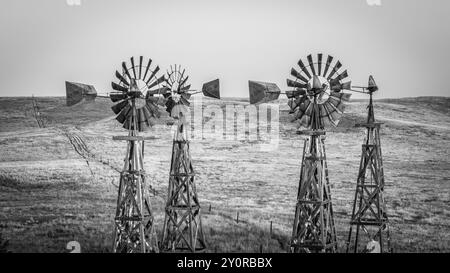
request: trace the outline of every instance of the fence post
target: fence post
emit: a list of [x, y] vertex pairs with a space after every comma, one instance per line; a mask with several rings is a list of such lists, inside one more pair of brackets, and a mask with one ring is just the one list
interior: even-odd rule
[[270, 238], [272, 238], [273, 230], [273, 223], [274, 222], [270, 221]]

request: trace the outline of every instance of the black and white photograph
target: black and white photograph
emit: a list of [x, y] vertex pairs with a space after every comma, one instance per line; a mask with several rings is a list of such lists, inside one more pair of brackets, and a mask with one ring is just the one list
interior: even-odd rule
[[230, 269], [278, 268], [277, 256], [292, 260], [315, 253], [347, 254], [449, 253], [450, 249], [450, 89], [448, 77], [450, 62], [450, 2], [443, 0], [240, 0], [2, 0], [0, 11], [0, 253], [143, 253], [151, 259], [181, 257], [171, 261], [173, 268], [209, 271], [222, 267]]

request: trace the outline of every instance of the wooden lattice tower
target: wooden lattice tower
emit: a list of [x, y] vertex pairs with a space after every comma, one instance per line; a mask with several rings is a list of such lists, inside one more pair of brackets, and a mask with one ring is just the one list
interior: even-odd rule
[[195, 181], [195, 175], [190, 154], [187, 130], [186, 114], [189, 104], [188, 99], [190, 96], [185, 91], [189, 90], [189, 85], [185, 87], [187, 76], [176, 65], [174, 70], [168, 72], [167, 83], [167, 87], [172, 90], [172, 94], [168, 98], [168, 111], [177, 122], [173, 138], [171, 165], [170, 169], [169, 178], [168, 195], [165, 210], [165, 217], [161, 247], [161, 251], [184, 252], [198, 252], [206, 249], [206, 245], [202, 228], [201, 215], [201, 207], [198, 199]]
[[312, 111], [312, 117], [313, 121], [311, 130], [301, 132], [307, 136], [304, 142], [304, 146], [296, 208], [291, 243], [291, 252], [295, 253], [302, 252], [336, 252], [336, 233], [334, 223], [330, 184], [328, 174], [326, 154], [324, 141], [326, 132], [320, 129], [320, 121], [316, 111]]
[[347, 252], [391, 252], [389, 226], [389, 224], [384, 197], [384, 190], [385, 184], [382, 155], [380, 140], [380, 128], [381, 124], [375, 121], [372, 95], [377, 89], [372, 76], [369, 81], [368, 93], [370, 97], [369, 101], [367, 122], [363, 124], [357, 124], [357, 127], [366, 128], [366, 136], [365, 141], [362, 146], [362, 152], [352, 212], [349, 232], [347, 242]]
[[[113, 251], [119, 253], [128, 252], [138, 252], [143, 253], [154, 252], [158, 252], [158, 246], [157, 237], [154, 228], [154, 220], [149, 196], [149, 188], [146, 183], [145, 172], [143, 167], [144, 137], [137, 136], [136, 130], [131, 130], [128, 137], [114, 137], [113, 140], [124, 140], [128, 142], [126, 155], [123, 170], [120, 174], [120, 180], [115, 218], [115, 227]], [[134, 111], [132, 123], [136, 129], [136, 114]]]
[[167, 251], [176, 251], [197, 252], [205, 249], [206, 245], [202, 228], [201, 217], [201, 207], [197, 196], [197, 192], [195, 184], [195, 173], [192, 164], [189, 148], [189, 142], [183, 135], [183, 124], [178, 124], [178, 129], [174, 137], [172, 149], [172, 154], [167, 202], [165, 210], [166, 214], [164, 223], [162, 245], [162, 250]]

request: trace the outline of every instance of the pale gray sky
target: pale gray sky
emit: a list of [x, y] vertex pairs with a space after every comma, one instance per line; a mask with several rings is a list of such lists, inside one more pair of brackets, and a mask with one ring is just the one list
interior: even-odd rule
[[65, 80], [93, 84], [99, 92], [109, 92], [114, 71], [120, 67], [121, 62], [133, 55], [150, 57], [163, 68], [175, 63], [180, 64], [187, 68], [194, 88], [201, 88], [202, 83], [220, 77], [223, 96], [248, 97], [248, 80], [271, 81], [285, 89], [290, 70], [301, 57], [322, 52], [339, 58], [348, 70], [354, 84], [366, 84], [369, 74], [373, 74], [381, 88], [378, 97], [439, 96], [449, 96], [448, 71], [450, 60], [450, 0], [381, 0], [381, 6], [369, 6], [366, 0], [282, 0], [274, 1], [160, 0], [156, 1], [122, 0], [82, 0], [79, 6], [67, 5], [75, 0], [2, 0], [0, 11], [0, 84], [0, 96], [65, 96]]

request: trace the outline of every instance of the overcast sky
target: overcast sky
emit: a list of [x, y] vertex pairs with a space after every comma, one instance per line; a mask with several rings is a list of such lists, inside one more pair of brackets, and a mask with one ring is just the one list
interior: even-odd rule
[[111, 91], [110, 84], [115, 70], [119, 68], [122, 61], [133, 55], [150, 57], [163, 68], [175, 63], [183, 65], [187, 70], [194, 88], [201, 88], [202, 83], [217, 78], [221, 79], [222, 96], [248, 97], [248, 80], [257, 80], [277, 83], [283, 89], [287, 88], [286, 81], [291, 67], [295, 66], [298, 59], [312, 53], [330, 54], [341, 60], [355, 85], [367, 84], [368, 74], [373, 74], [381, 89], [378, 97], [449, 96], [450, 34], [450, 0], [380, 0], [382, 6], [368, 5], [377, 0], [289, 0], [267, 1], [164, 0], [158, 1], [120, 0], [80, 0], [82, 5], [69, 5], [78, 0], [2, 0], [0, 11], [0, 84], [0, 96], [65, 96], [65, 80], [94, 84], [99, 93]]

